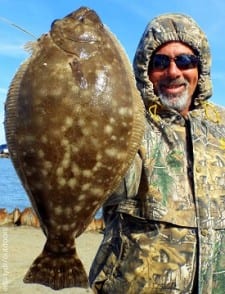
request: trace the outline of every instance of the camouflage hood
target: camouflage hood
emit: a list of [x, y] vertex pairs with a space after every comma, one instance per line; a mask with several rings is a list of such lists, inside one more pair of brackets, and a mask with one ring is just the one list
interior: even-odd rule
[[201, 107], [203, 101], [208, 99], [212, 94], [212, 86], [210, 74], [211, 62], [211, 56], [208, 41], [205, 34], [191, 17], [181, 14], [176, 13], [172, 14], [169, 14], [165, 14], [155, 18], [148, 24], [139, 43], [135, 56], [133, 65], [138, 88], [142, 95], [143, 100], [147, 109], [152, 105], [159, 102], [159, 98], [154, 93], [153, 86], [148, 77], [148, 66], [152, 55], [159, 46], [170, 41], [180, 41], [190, 46], [194, 51], [196, 55], [200, 57], [199, 75], [199, 79], [194, 98], [194, 108]]

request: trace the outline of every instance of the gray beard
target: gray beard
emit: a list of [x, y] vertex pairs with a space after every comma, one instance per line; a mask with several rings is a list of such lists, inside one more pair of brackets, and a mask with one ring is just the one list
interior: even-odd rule
[[189, 98], [188, 94], [188, 90], [186, 89], [183, 93], [174, 95], [165, 95], [163, 92], [162, 94], [159, 90], [159, 98], [162, 104], [163, 105], [169, 108], [171, 108], [176, 110], [179, 112], [183, 111], [186, 108]]

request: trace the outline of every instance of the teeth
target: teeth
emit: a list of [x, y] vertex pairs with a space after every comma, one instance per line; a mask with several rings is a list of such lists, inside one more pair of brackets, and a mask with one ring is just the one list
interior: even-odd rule
[[168, 86], [168, 88], [177, 88], [181, 86], [182, 85], [170, 85], [172, 86]]

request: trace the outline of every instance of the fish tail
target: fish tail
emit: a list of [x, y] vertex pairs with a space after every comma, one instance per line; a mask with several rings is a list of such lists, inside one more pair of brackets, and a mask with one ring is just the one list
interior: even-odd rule
[[24, 278], [24, 283], [36, 283], [44, 285], [49, 287], [55, 290], [59, 290], [65, 288], [76, 287], [89, 288], [88, 279], [83, 265], [76, 253], [70, 254], [58, 255], [51, 252], [48, 252], [44, 249], [43, 251], [34, 261]]

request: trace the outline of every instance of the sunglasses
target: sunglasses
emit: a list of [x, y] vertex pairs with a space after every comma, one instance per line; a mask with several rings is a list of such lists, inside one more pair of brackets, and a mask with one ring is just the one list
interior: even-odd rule
[[180, 54], [173, 58], [163, 54], [155, 54], [152, 58], [152, 59], [149, 65], [149, 69], [152, 70], [164, 70], [169, 67], [171, 60], [173, 60], [178, 68], [182, 70], [190, 69], [194, 68], [198, 65], [199, 61], [199, 59], [197, 56], [189, 54]]

